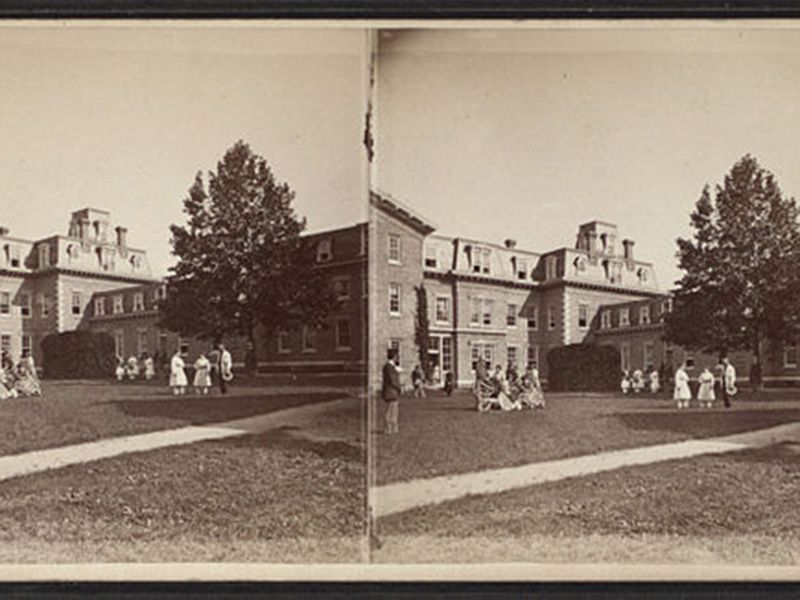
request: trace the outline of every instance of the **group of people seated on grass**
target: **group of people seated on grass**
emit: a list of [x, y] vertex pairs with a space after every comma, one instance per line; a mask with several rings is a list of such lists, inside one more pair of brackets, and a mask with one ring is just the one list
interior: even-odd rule
[[155, 368], [156, 360], [145, 351], [139, 358], [133, 355], [129, 357], [126, 362], [121, 356], [117, 356], [117, 366], [115, 372], [117, 380], [121, 382], [126, 379], [133, 381], [142, 377], [148, 381], [154, 379], [156, 372]]
[[[221, 394], [227, 393], [227, 387], [233, 379], [232, 362], [232, 356], [222, 343], [221, 343], [207, 355], [202, 351], [192, 365], [194, 371], [192, 383], [195, 393], [199, 395], [208, 395], [215, 378], [218, 382]], [[185, 395], [188, 385], [188, 378], [186, 372], [187, 365], [180, 349], [177, 349], [170, 360], [170, 376], [169, 385], [174, 395]]]
[[658, 371], [654, 368], [650, 368], [647, 375], [640, 369], [634, 370], [632, 374], [627, 370], [623, 370], [620, 387], [623, 394], [635, 393], [637, 394], [647, 390], [653, 393], [657, 393], [661, 388], [660, 376]]
[[16, 365], [7, 353], [3, 352], [0, 358], [0, 400], [11, 398], [35, 396], [42, 396], [42, 389], [37, 374], [33, 358], [30, 354], [21, 358]]
[[538, 371], [534, 365], [528, 365], [524, 374], [520, 376], [515, 364], [511, 361], [504, 372], [502, 365], [496, 365], [495, 370], [489, 373], [490, 365], [481, 360], [477, 360], [475, 367], [476, 380], [474, 390], [479, 411], [483, 412], [493, 409], [504, 411], [521, 410], [525, 408], [536, 409], [543, 409], [545, 405], [545, 400], [540, 381]]

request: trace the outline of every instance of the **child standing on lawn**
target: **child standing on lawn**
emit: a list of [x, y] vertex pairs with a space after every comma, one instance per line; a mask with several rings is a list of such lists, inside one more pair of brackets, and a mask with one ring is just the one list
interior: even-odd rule
[[714, 386], [715, 382], [714, 376], [708, 368], [705, 368], [698, 379], [700, 385], [698, 393], [698, 400], [701, 407], [712, 408], [715, 398]]
[[174, 354], [171, 360], [170, 385], [174, 395], [183, 395], [188, 384], [186, 374], [184, 369], [185, 365], [180, 353], [180, 348]]
[[689, 386], [689, 377], [686, 371], [686, 364], [684, 360], [675, 373], [675, 381], [674, 398], [677, 402], [678, 409], [689, 408], [691, 397], [691, 390]]
[[205, 355], [201, 353], [201, 354], [194, 364], [195, 372], [193, 384], [196, 394], [208, 395], [208, 392], [211, 385], [210, 371], [211, 363]]

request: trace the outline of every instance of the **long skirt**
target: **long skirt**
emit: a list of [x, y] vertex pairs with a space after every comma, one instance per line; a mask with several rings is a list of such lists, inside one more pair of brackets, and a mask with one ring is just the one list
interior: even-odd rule
[[185, 387], [188, 383], [186, 374], [184, 369], [177, 369], [172, 371], [170, 377], [170, 387]]
[[193, 383], [194, 387], [211, 387], [211, 381], [209, 371], [210, 370], [201, 368], [196, 370], [194, 377]]

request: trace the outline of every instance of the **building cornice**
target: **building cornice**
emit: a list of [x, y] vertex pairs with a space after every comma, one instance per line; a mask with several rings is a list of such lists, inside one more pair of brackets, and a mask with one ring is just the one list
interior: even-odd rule
[[543, 290], [554, 288], [561, 286], [600, 291], [633, 296], [664, 297], [669, 295], [661, 291], [624, 287], [618, 287], [600, 283], [559, 279], [539, 284]]
[[94, 279], [140, 284], [155, 284], [160, 282], [160, 279], [145, 277], [136, 277], [118, 274], [103, 273], [58, 267], [48, 267], [48, 268], [19, 274], [21, 275], [36, 278], [54, 274], [59, 275], [68, 275]]
[[526, 289], [530, 290], [537, 289], [540, 285], [538, 282], [513, 280], [496, 278], [473, 274], [462, 273], [450, 270], [443, 272], [437, 271], [423, 270], [423, 274], [424, 278], [437, 279], [445, 281], [463, 281], [467, 282], [488, 284], [519, 289]]
[[658, 322], [649, 324], [620, 326], [604, 329], [597, 329], [593, 331], [594, 335], [599, 336], [626, 335], [632, 333], [649, 332], [663, 330], [664, 326], [663, 322]]

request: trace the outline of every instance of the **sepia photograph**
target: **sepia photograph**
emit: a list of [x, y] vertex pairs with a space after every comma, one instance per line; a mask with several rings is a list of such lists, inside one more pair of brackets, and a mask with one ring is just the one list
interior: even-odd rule
[[275, 28], [261, 24], [79, 23], [5, 23], [0, 30], [0, 117], [4, 190], [0, 202], [0, 534], [2, 563], [357, 563], [365, 560], [366, 448], [367, 165], [363, 145], [369, 55], [365, 31], [358, 29]]
[[797, 356], [800, 319], [800, 225], [795, 198], [800, 191], [795, 148], [800, 126], [799, 31], [791, 24], [644, 22], [605, 22], [508, 28], [386, 29], [377, 32], [373, 84], [375, 151], [370, 180], [371, 251], [370, 454], [371, 560], [376, 563], [541, 563], [557, 565], [796, 565], [800, 559], [800, 517], [795, 500], [800, 488], [800, 363]]

